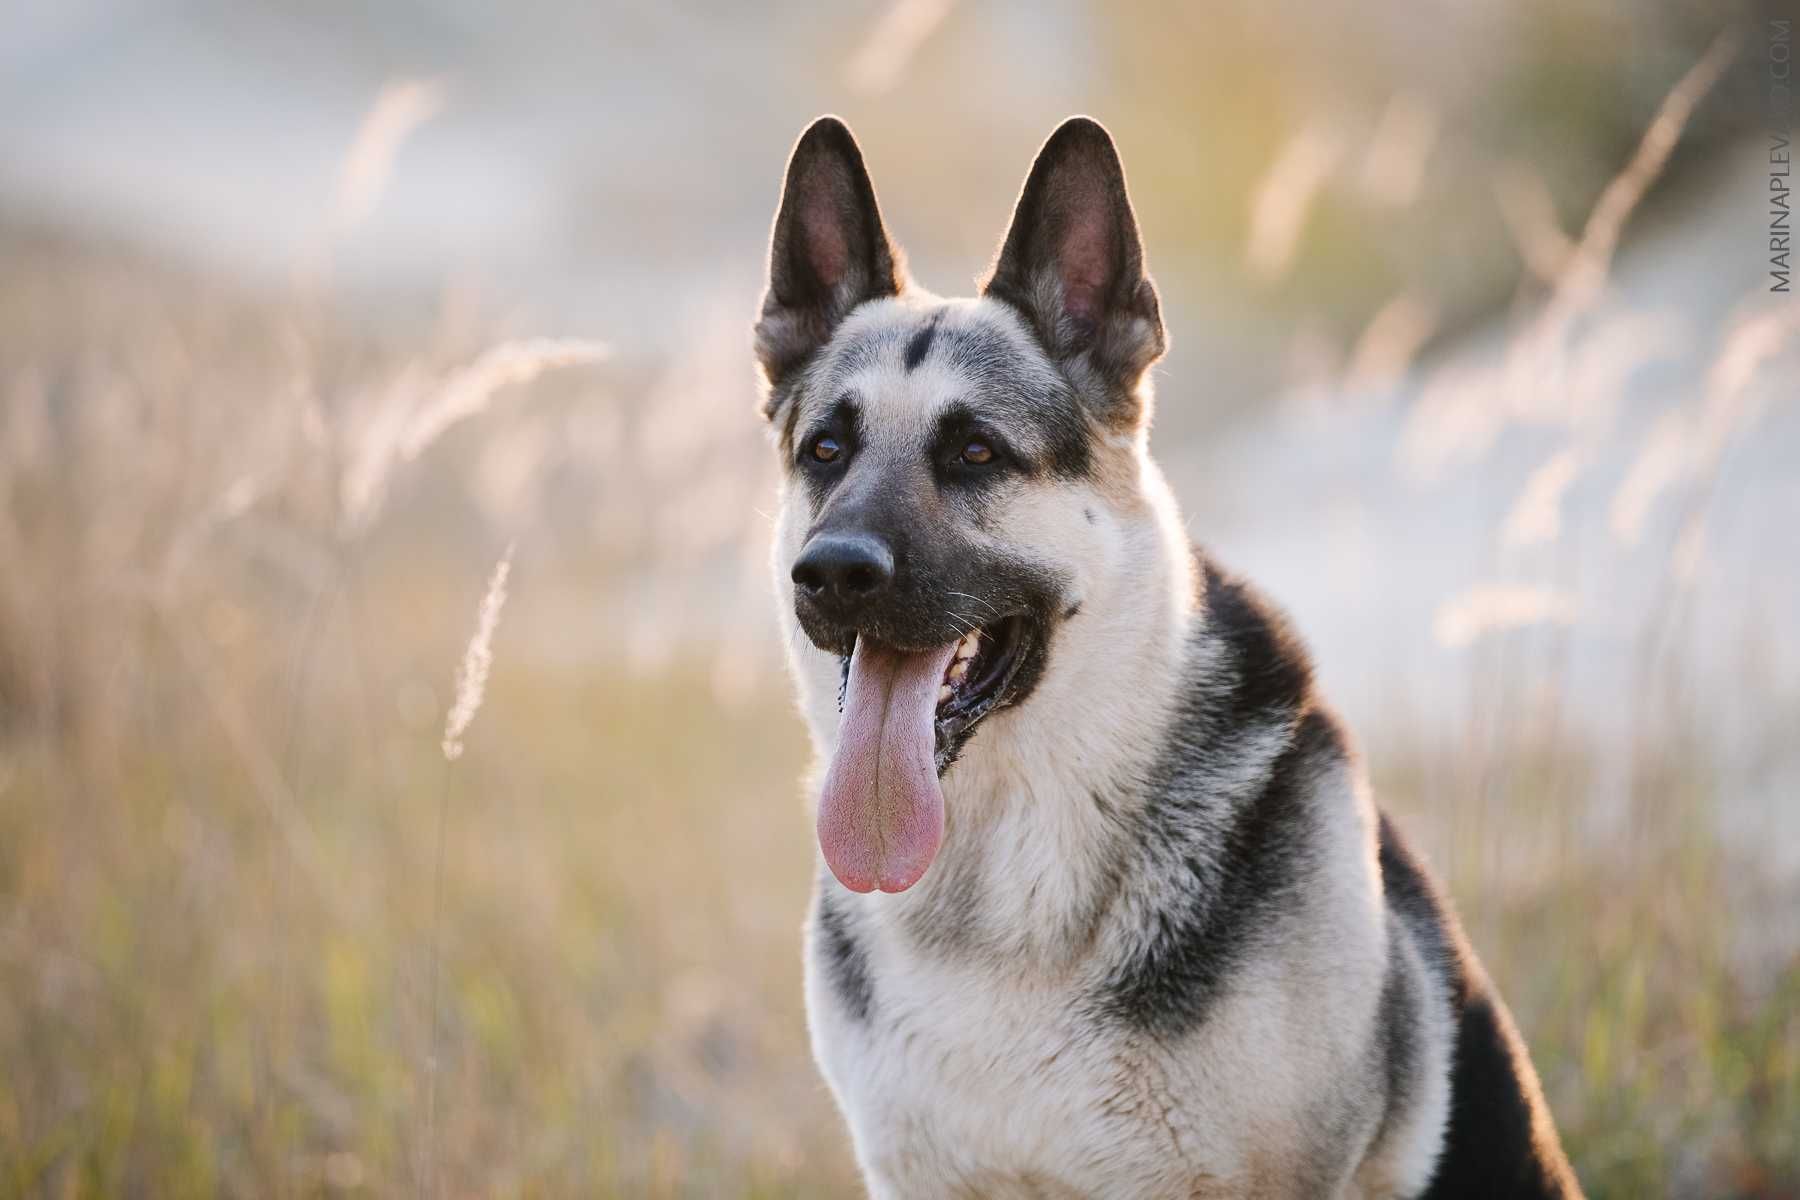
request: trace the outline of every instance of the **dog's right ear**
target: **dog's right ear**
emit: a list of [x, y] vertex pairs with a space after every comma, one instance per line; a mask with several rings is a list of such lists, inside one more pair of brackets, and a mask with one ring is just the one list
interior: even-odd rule
[[[836, 117], [824, 116], [814, 121], [800, 137], [791, 154], [771, 240], [768, 286], [755, 330], [756, 353], [765, 376], [773, 388], [828, 340], [835, 327], [853, 308], [869, 299], [897, 295], [905, 284], [900, 254], [887, 235], [860, 149], [847, 126]], [[772, 419], [778, 391], [773, 391], [763, 411]]]

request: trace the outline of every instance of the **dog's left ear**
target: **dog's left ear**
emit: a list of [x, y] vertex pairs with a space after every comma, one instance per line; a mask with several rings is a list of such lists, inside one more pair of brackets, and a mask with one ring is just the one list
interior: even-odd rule
[[[867, 300], [899, 294], [905, 282], [901, 256], [886, 232], [860, 149], [847, 126], [835, 116], [818, 117], [799, 138], [791, 154], [771, 239], [768, 286], [755, 330], [755, 347], [765, 377], [774, 388], [828, 340], [834, 328], [853, 308]], [[772, 394], [764, 413], [772, 417], [779, 396]]]
[[1007, 302], [1024, 315], [1049, 353], [1080, 379], [1096, 375], [1107, 393], [1119, 401], [1106, 416], [1123, 424], [1134, 424], [1145, 414], [1136, 389], [1145, 370], [1163, 354], [1166, 344], [1157, 292], [1144, 267], [1142, 246], [1119, 157], [1109, 133], [1093, 119], [1075, 116], [1059, 127], [1040, 150], [1015, 208], [1012, 222], [982, 294]]

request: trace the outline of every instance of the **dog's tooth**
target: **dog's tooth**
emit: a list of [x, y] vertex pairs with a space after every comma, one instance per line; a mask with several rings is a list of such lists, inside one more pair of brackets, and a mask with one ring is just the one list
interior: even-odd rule
[[937, 702], [941, 704], [949, 700], [953, 696], [952, 688], [947, 684], [942, 684], [938, 691], [937, 698]]
[[948, 673], [948, 678], [953, 682], [960, 682], [968, 673], [970, 659], [957, 659], [951, 666]]

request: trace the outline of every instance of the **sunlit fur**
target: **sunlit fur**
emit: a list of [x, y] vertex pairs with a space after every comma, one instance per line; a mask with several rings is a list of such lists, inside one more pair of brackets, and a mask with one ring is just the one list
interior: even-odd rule
[[[816, 1055], [850, 1122], [859, 1155], [877, 1195], [1212, 1195], [1321, 1195], [1319, 1184], [1370, 1196], [1411, 1194], [1427, 1179], [1442, 1131], [1447, 1055], [1444, 1021], [1428, 1022], [1416, 1099], [1376, 1154], [1360, 1165], [1350, 1146], [1371, 1140], [1384, 1098], [1361, 1096], [1365, 1052], [1389, 949], [1374, 859], [1373, 816], [1357, 769], [1328, 771], [1312, 786], [1339, 797], [1321, 837], [1328, 849], [1305, 895], [1300, 937], [1248, 968], [1204, 1026], [1175, 1047], [1096, 1025], [1083, 1007], [1145, 903], [1117, 883], [1117, 846], [1142, 764], [1156, 760], [1176, 694], [1206, 651], [1193, 560], [1175, 504], [1140, 430], [1101, 448], [1093, 479], [1031, 483], [1002, 505], [991, 522], [1010, 549], [1065, 572], [1080, 610], [1055, 633], [1049, 668], [1027, 705], [994, 713], [943, 782], [949, 821], [943, 851], [919, 885], [900, 895], [851, 895], [823, 873], [821, 885], [861, 948], [879, 1009], [865, 1022], [844, 1013], [820, 954], [808, 954], [807, 990]], [[811, 516], [803, 490], [790, 488], [780, 509], [774, 554], [793, 670], [820, 764], [835, 747], [840, 664], [795, 627], [788, 568], [800, 551]], [[928, 365], [907, 373], [896, 351], [854, 373], [872, 443], [921, 441], [936, 407], [978, 383]], [[839, 334], [847, 346], [883, 322], [910, 325], [939, 301], [918, 292], [858, 309]], [[1220, 790], [1253, 785], [1285, 742], [1271, 730], [1238, 747], [1217, 769]], [[1017, 317], [992, 301], [954, 302], [952, 318], [1016, 329]], [[1322, 1113], [1361, 1112], [1361, 1120], [1315, 1147]], [[1422, 995], [1436, 986], [1414, 961]], [[1034, 353], [1020, 330], [1020, 354]]]
[[[829, 508], [830, 491], [797, 460], [796, 441], [823, 408], [848, 396], [860, 407], [860, 453], [897, 488], [938, 488], [924, 466], [937, 413], [955, 403], [1017, 418], [1032, 398], [1064, 414], [1044, 429], [1013, 419], [1022, 440], [1080, 437], [1079, 469], [1029, 471], [997, 484], [953, 535], [978, 576], [983, 558], [1023, 564], [1061, 589], [1041, 673], [1028, 694], [991, 712], [941, 778], [947, 820], [942, 849], [919, 883], [898, 894], [849, 892], [821, 867], [807, 934], [806, 992], [815, 1056], [846, 1118], [871, 1195], [886, 1197], [1319, 1197], [1578, 1196], [1522, 1046], [1435, 888], [1376, 810], [1352, 740], [1313, 686], [1307, 655], [1278, 612], [1192, 547], [1168, 485], [1148, 453], [1149, 362], [1163, 347], [1148, 283], [1126, 292], [1132, 313], [1106, 318], [1111, 368], [1058, 360], [1044, 319], [997, 298], [943, 301], [912, 286], [863, 298], [807, 348], [791, 340], [770, 353], [768, 338], [806, 328], [772, 291], [758, 332], [772, 385], [768, 414], [787, 470], [772, 553], [783, 632], [817, 758], [806, 791], [815, 798], [838, 737], [842, 659], [801, 627], [789, 571]], [[955, 592], [946, 601], [952, 625], [988, 620], [981, 594]], [[974, 371], [954, 353], [957, 335], [980, 339], [990, 350]], [[1082, 152], [1112, 154], [1088, 122]], [[868, 189], [861, 228], [879, 226]], [[1058, 304], [1055, 285], [1027, 289]]]

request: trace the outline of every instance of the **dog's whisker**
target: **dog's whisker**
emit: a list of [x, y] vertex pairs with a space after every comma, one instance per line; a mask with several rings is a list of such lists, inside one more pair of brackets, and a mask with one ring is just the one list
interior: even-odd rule
[[947, 595], [963, 597], [974, 601], [982, 605], [995, 615], [999, 615], [999, 610], [990, 602], [980, 597], [963, 592], [957, 591], [947, 591]]

